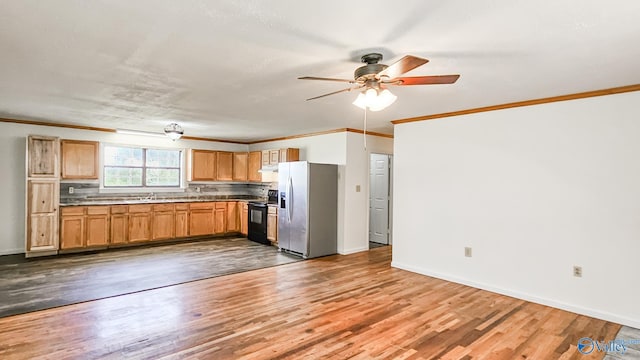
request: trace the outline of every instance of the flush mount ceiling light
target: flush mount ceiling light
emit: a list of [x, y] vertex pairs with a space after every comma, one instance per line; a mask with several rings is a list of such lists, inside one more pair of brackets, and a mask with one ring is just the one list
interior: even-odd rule
[[182, 128], [179, 124], [175, 123], [171, 123], [164, 128], [164, 132], [168, 137], [174, 141], [181, 138], [181, 137], [184, 133], [183, 129]]

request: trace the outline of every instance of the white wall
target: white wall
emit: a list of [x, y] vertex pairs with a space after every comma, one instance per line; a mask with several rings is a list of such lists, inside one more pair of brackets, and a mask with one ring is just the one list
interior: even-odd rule
[[[393, 139], [371, 136], [367, 136], [367, 150], [364, 149], [363, 140], [363, 135], [350, 132], [335, 133], [250, 145], [250, 151], [291, 147], [300, 149], [300, 159], [311, 162], [337, 164], [339, 165], [338, 222], [338, 253], [345, 254], [368, 250], [368, 195], [369, 153], [373, 152], [382, 153], [393, 153]], [[356, 192], [356, 184], [361, 186], [360, 192]]]
[[[640, 289], [637, 285], [637, 277], [640, 272], [640, 132], [640, 92], [629, 93], [474, 114], [437, 120], [402, 124], [395, 127], [394, 158], [394, 233], [393, 266], [501, 293], [640, 328]], [[583, 266], [583, 278], [572, 277], [572, 265]], [[464, 258], [464, 246], [473, 247], [473, 258]]]
[[0, 169], [2, 169], [0, 188], [0, 219], [4, 219], [0, 223], [0, 255], [24, 252], [25, 242], [25, 167], [26, 137], [31, 134], [40, 135], [57, 136], [64, 139], [94, 140], [102, 142], [176, 148], [218, 149], [229, 151], [247, 151], [247, 145], [201, 141], [179, 140], [174, 142], [168, 139], [130, 135], [84, 130], [0, 122]]

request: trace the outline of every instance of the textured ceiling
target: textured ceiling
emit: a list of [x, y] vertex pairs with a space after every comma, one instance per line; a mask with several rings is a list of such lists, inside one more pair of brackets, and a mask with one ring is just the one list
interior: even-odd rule
[[363, 111], [351, 104], [357, 94], [348, 92], [312, 101], [304, 99], [344, 88], [342, 83], [297, 80], [301, 75], [351, 78], [360, 56], [372, 50], [383, 53], [387, 65], [407, 54], [428, 58], [430, 62], [407, 75], [462, 74], [457, 84], [392, 88], [399, 100], [384, 111], [368, 114], [368, 130], [392, 134], [391, 120], [640, 83], [640, 20], [640, 1], [540, 1], [504, 0], [482, 1], [275, 1], [135, 0], [74, 1], [0, 0], [0, 117], [65, 123], [98, 127], [159, 131], [171, 121], [182, 124], [186, 135], [246, 141], [348, 127], [362, 128]]

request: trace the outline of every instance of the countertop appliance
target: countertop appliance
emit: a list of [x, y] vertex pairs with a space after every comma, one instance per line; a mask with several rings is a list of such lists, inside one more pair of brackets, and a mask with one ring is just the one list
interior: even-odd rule
[[278, 242], [279, 250], [284, 251], [301, 256], [306, 259], [333, 254], [337, 253], [337, 204], [338, 182], [338, 165], [311, 163], [304, 161], [280, 163], [278, 171], [278, 208]]

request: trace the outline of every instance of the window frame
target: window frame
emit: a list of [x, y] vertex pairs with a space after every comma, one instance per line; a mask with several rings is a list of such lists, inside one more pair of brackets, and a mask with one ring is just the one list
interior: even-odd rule
[[[169, 192], [184, 191], [186, 186], [185, 182], [186, 160], [186, 152], [184, 148], [171, 148], [149, 145], [113, 144], [115, 143], [101, 143], [100, 169], [99, 180], [99, 189], [101, 193], [119, 193], [151, 191], [156, 192]], [[142, 186], [105, 186], [105, 168], [129, 168], [142, 170]], [[125, 165], [119, 166], [105, 165], [105, 156], [106, 154], [105, 147], [131, 148], [142, 150], [142, 166], [129, 166]], [[146, 162], [148, 150], [177, 151], [179, 154], [179, 167], [169, 167], [147, 166]], [[148, 169], [177, 169], [179, 173], [178, 185], [161, 185], [155, 186], [146, 184], [147, 172]]]

